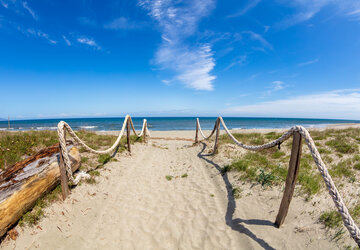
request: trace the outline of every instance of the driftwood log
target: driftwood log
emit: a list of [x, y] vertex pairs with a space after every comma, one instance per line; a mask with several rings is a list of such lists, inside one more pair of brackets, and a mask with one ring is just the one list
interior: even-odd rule
[[[36, 154], [0, 172], [0, 237], [4, 235], [7, 232], [8, 228], [18, 221], [25, 212], [32, 208], [38, 198], [50, 191], [60, 182], [59, 157], [59, 148], [57, 144], [40, 151]], [[74, 171], [80, 167], [80, 155], [78, 149], [69, 142], [67, 146], [72, 165], [72, 170]]]

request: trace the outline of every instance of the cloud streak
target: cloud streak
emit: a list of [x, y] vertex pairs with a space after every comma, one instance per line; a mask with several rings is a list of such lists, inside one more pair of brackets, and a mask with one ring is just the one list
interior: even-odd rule
[[100, 50], [101, 48], [95, 41], [94, 39], [82, 36], [83, 37], [78, 37], [76, 40], [78, 43], [87, 45], [88, 46], [95, 48], [95, 49]]
[[27, 2], [22, 2], [22, 5], [24, 9], [28, 11], [28, 13], [32, 16], [34, 20], [38, 20], [38, 17], [32, 9], [28, 6]]
[[283, 117], [288, 117], [321, 118], [355, 119], [360, 119], [360, 89], [356, 89], [354, 90], [339, 90], [316, 94], [294, 97], [255, 104], [232, 107], [224, 111], [225, 114], [244, 116]]
[[293, 1], [283, 1], [286, 5], [290, 5], [291, 7], [295, 8], [296, 12], [295, 14], [284, 20], [278, 24], [278, 28], [286, 28], [311, 19], [317, 14], [325, 7], [330, 6], [334, 8], [338, 14], [340, 14], [343, 16], [356, 17], [360, 17], [359, 12], [360, 14], [360, 1], [356, 0], [315, 0], [317, 1], [309, 0], [295, 0]]
[[183, 2], [168, 0], [160, 0], [156, 1], [142, 0], [138, 3], [148, 11], [150, 16], [158, 22], [162, 35], [162, 42], [156, 53], [154, 62], [162, 69], [167, 69], [173, 71], [176, 75], [174, 79], [179, 81], [189, 88], [200, 90], [205, 90], [210, 91], [214, 89], [213, 82], [216, 78], [211, 72], [215, 66], [215, 62], [210, 44], [190, 44], [186, 42], [186, 39], [195, 33], [199, 22], [203, 17], [207, 16], [214, 6], [213, 0], [183, 1]]
[[252, 0], [243, 8], [239, 10], [235, 13], [227, 16], [228, 18], [232, 18], [244, 15], [249, 11], [257, 6], [261, 1], [262, 0]]
[[50, 38], [49, 34], [43, 32], [43, 31], [31, 28], [25, 29], [24, 29], [19, 26], [16, 28], [23, 34], [27, 36], [31, 36], [45, 39], [46, 40], [51, 44], [57, 44], [57, 41]]
[[319, 60], [317, 57], [316, 59], [308, 61], [301, 63], [298, 64], [299, 67], [301, 67], [313, 64], [318, 62]]
[[142, 27], [143, 26], [139, 23], [133, 21], [125, 17], [119, 17], [104, 25], [104, 28], [107, 29], [120, 30], [124, 30], [137, 29]]
[[30, 8], [30, 7], [26, 1], [12, 0], [0, 0], [0, 3], [4, 8], [9, 9], [17, 13], [17, 14], [24, 15], [24, 10], [31, 15], [33, 19], [37, 21], [38, 20], [38, 16], [32, 8]]

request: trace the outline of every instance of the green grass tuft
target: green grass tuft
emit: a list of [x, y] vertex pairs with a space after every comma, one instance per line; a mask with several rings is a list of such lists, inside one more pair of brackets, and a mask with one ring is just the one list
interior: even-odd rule
[[276, 178], [272, 173], [267, 173], [262, 169], [260, 169], [260, 173], [257, 177], [257, 181], [263, 186], [270, 186], [272, 185]]
[[330, 147], [334, 149], [335, 149], [336, 152], [345, 154], [354, 153], [358, 151], [358, 147], [357, 145], [353, 143], [349, 143], [342, 137], [338, 136], [336, 138], [326, 142], [325, 144]]
[[325, 227], [330, 228], [339, 228], [341, 225], [342, 220], [341, 216], [337, 211], [333, 210], [334, 211], [327, 211], [322, 214], [321, 215], [319, 219], [320, 222], [323, 223]]
[[101, 154], [103, 155], [99, 155], [98, 160], [98, 162], [102, 165], [106, 164], [107, 163], [111, 160], [111, 156], [108, 154]]
[[237, 199], [241, 198], [241, 194], [242, 190], [238, 187], [236, 187], [232, 189], [232, 193], [234, 198]]

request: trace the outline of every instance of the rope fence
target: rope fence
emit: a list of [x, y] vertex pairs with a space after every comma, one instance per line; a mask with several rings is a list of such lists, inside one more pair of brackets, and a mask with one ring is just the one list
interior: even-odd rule
[[69, 190], [68, 183], [69, 179], [71, 183], [76, 185], [83, 178], [88, 178], [89, 176], [86, 172], [81, 172], [74, 178], [71, 167], [71, 163], [68, 152], [66, 148], [66, 130], [72, 138], [88, 152], [96, 154], [108, 154], [114, 152], [118, 147], [120, 143], [121, 139], [124, 134], [126, 128], [127, 140], [127, 149], [131, 154], [130, 137], [130, 129], [132, 129], [134, 134], [138, 137], [143, 137], [145, 143], [147, 138], [151, 136], [147, 126], [147, 121], [145, 118], [143, 121], [142, 129], [140, 133], [136, 132], [133, 122], [130, 116], [126, 115], [123, 123], [122, 128], [118, 135], [117, 139], [111, 147], [105, 150], [96, 150], [90, 147], [83, 141], [79, 138], [70, 126], [65, 121], [59, 121], [57, 131], [59, 139], [60, 154], [60, 177], [61, 181], [62, 193], [64, 199], [69, 195], [70, 191]]
[[[328, 170], [321, 157], [316, 147], [314, 142], [307, 129], [302, 126], [296, 126], [292, 127], [277, 139], [262, 145], [247, 145], [239, 141], [235, 138], [227, 127], [222, 117], [220, 115], [216, 120], [213, 128], [209, 135], [205, 136], [201, 128], [199, 118], [196, 119], [196, 124], [195, 143], [204, 140], [209, 140], [215, 133], [215, 141], [213, 153], [215, 153], [218, 147], [219, 142], [220, 126], [222, 126], [229, 138], [238, 146], [247, 150], [256, 151], [267, 149], [277, 146], [291, 137], [293, 137], [293, 141], [288, 172], [285, 184], [285, 189], [275, 223], [279, 227], [282, 225], [287, 215], [289, 206], [294, 192], [297, 177], [300, 165], [300, 161], [302, 149], [302, 138], [309, 149], [317, 168], [321, 174], [331, 197], [338, 211], [341, 215], [344, 224], [353, 239], [360, 247], [360, 231], [358, 227], [355, 223], [341, 197], [330, 175]], [[62, 193], [64, 200], [70, 193], [68, 184], [69, 180], [73, 184], [77, 184], [81, 178], [86, 178], [90, 176], [86, 173], [81, 171], [75, 178], [71, 168], [71, 161], [66, 146], [66, 132], [81, 146], [87, 151], [96, 154], [106, 154], [114, 152], [118, 147], [126, 129], [127, 141], [127, 149], [131, 154], [130, 137], [131, 129], [137, 137], [143, 137], [145, 143], [148, 137], [151, 137], [147, 124], [147, 120], [144, 119], [140, 133], [136, 132], [133, 122], [130, 116], [126, 115], [121, 129], [116, 140], [112, 146], [105, 150], [96, 150], [90, 147], [78, 137], [71, 127], [64, 121], [59, 122], [57, 130], [59, 138], [60, 157], [60, 168]], [[199, 133], [203, 139], [199, 141]]]
[[201, 128], [199, 118], [196, 119], [196, 126], [195, 143], [199, 142], [199, 131], [204, 140], [207, 140], [213, 136], [216, 131], [216, 135], [214, 149], [214, 153], [216, 152], [218, 145], [218, 138], [220, 130], [220, 123], [231, 140], [238, 146], [245, 149], [253, 151], [257, 151], [274, 147], [279, 145], [286, 140], [293, 136], [293, 141], [290, 160], [288, 173], [285, 185], [284, 193], [275, 223], [279, 227], [284, 223], [293, 194], [300, 164], [302, 146], [301, 142], [303, 138], [310, 151], [317, 168], [321, 174], [331, 197], [338, 211], [341, 215], [344, 224], [351, 236], [360, 248], [360, 231], [358, 227], [355, 223], [341, 197], [330, 175], [328, 170], [321, 157], [316, 147], [314, 142], [307, 129], [302, 126], [296, 126], [292, 127], [277, 139], [265, 144], [255, 146], [251, 145], [247, 145], [237, 140], [228, 129], [222, 117], [220, 116], [216, 119], [214, 127], [209, 136], [205, 136]]

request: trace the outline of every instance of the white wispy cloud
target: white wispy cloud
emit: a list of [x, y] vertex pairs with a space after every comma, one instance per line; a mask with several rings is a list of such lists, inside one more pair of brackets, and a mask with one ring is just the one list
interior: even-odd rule
[[233, 14], [227, 16], [228, 18], [232, 18], [244, 15], [245, 14], [252, 9], [258, 5], [261, 1], [262, 0], [250, 0], [244, 7]]
[[155, 1], [147, 0], [140, 0], [139, 4], [147, 10], [152, 18], [158, 22], [162, 35], [162, 42], [155, 56], [155, 63], [163, 69], [170, 69], [176, 73], [175, 79], [180, 81], [187, 87], [199, 90], [213, 90], [213, 81], [217, 78], [210, 73], [215, 66], [215, 62], [210, 44], [188, 44], [185, 40], [196, 32], [199, 20], [208, 15], [211, 10], [214, 6], [214, 0], [183, 1], [180, 5], [179, 1], [171, 0], [159, 0]]
[[72, 45], [69, 39], [64, 35], [62, 35], [62, 37], [67, 45], [70, 46]]
[[0, 0], [0, 4], [5, 8], [7, 9], [9, 7], [7, 2], [3, 1], [5, 0]]
[[273, 81], [272, 84], [272, 89], [273, 91], [277, 91], [283, 89], [284, 87], [284, 82], [282, 81], [276, 80], [278, 81]]
[[305, 95], [287, 98], [255, 104], [245, 105], [233, 107], [224, 110], [224, 114], [244, 116], [287, 117], [321, 118], [357, 119], [360, 119], [360, 89], [356, 89], [352, 90], [339, 90], [315, 94]]
[[296, 13], [282, 21], [278, 24], [278, 28], [286, 28], [311, 19], [312, 18], [321, 11], [324, 7], [329, 6], [333, 7], [337, 14], [341, 14], [342, 16], [346, 16], [346, 15], [354, 17], [354, 16], [358, 15], [357, 10], [360, 10], [360, 1], [356, 0], [315, 0], [317, 1], [311, 0], [296, 0], [292, 1], [280, 1], [283, 3], [290, 6], [295, 7]]
[[75, 40], [79, 43], [87, 45], [96, 49], [100, 50], [101, 48], [95, 41], [93, 38], [90, 38], [82, 36], [83, 37], [79, 37]]
[[49, 34], [46, 33], [40, 30], [35, 29], [33, 28], [23, 29], [22, 27], [18, 26], [17, 29], [22, 33], [27, 36], [32, 36], [45, 39], [46, 40], [51, 44], [57, 44], [57, 41], [53, 39], [50, 38]]
[[131, 20], [129, 18], [123, 17], [119, 17], [104, 25], [104, 28], [109, 29], [120, 30], [133, 29], [137, 29], [143, 26], [139, 23]]
[[347, 14], [350, 18], [351, 20], [360, 21], [360, 8], [355, 10], [354, 10], [347, 13]]
[[0, 0], [0, 4], [5, 8], [13, 11], [21, 15], [25, 15], [24, 11], [31, 15], [34, 20], [38, 20], [38, 16], [34, 10], [29, 6], [28, 2], [24, 1], [16, 0]]
[[272, 82], [271, 81], [270, 87], [268, 87], [269, 90], [264, 93], [263, 97], [270, 95], [274, 92], [276, 92], [282, 90], [286, 87], [287, 87], [283, 81], [277, 80]]
[[318, 62], [319, 60], [319, 58], [316, 58], [316, 59], [304, 62], [298, 64], [299, 67], [310, 65]]
[[216, 77], [209, 74], [210, 71], [214, 68], [215, 64], [211, 50], [208, 45], [202, 45], [201, 47], [191, 48], [185, 46], [181, 46], [170, 44], [163, 44], [159, 49], [156, 54], [155, 58], [156, 62], [164, 68], [169, 68], [178, 73], [175, 79], [180, 81], [187, 87], [192, 88], [198, 90], [213, 90], [212, 82]]
[[24, 9], [28, 11], [28, 13], [32, 16], [34, 20], [38, 20], [38, 17], [34, 11], [29, 7], [27, 2], [22, 2], [22, 5]]
[[247, 59], [247, 55], [242, 55], [240, 56], [235, 58], [224, 70], [224, 71], [228, 70], [233, 67], [237, 65], [238, 65], [242, 66], [246, 64]]
[[261, 35], [252, 31], [243, 31], [242, 34], [246, 34], [249, 35], [250, 39], [256, 41], [257, 41], [265, 48], [271, 50], [273, 50], [273, 46]]
[[352, 11], [347, 14], [351, 16], [356, 16], [360, 15], [360, 9], [359, 9]]

